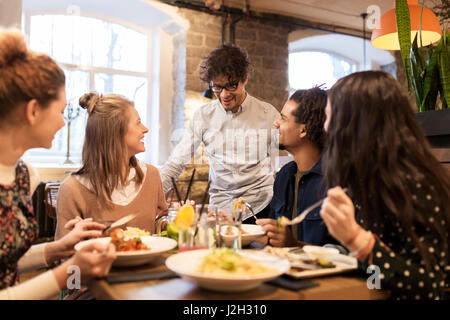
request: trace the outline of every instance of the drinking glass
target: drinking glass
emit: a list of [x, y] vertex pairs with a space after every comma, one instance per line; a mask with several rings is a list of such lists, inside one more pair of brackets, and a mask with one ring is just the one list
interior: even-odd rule
[[232, 209], [222, 209], [224, 210], [219, 210], [218, 217], [217, 216], [218, 225], [216, 225], [217, 241], [217, 247], [225, 247], [237, 249], [242, 249], [242, 233], [241, 229], [242, 223], [242, 216], [233, 215]]
[[178, 237], [178, 249], [180, 252], [189, 250], [204, 249], [209, 249], [209, 241], [207, 221], [206, 222], [207, 216], [204, 212], [203, 216], [205, 221], [200, 221], [188, 227], [180, 226]]
[[173, 208], [169, 208], [167, 217], [166, 215], [160, 218], [156, 221], [156, 233], [158, 237], [162, 236], [162, 232], [166, 230], [167, 232], [167, 236], [176, 240], [178, 240], [178, 235], [171, 231], [170, 227], [168, 227], [170, 223], [172, 223], [175, 219], [177, 213], [177, 209]]

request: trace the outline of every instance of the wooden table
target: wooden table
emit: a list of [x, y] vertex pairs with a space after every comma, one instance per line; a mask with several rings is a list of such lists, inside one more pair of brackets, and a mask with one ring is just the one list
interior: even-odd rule
[[[323, 277], [311, 279], [319, 286], [311, 288], [294, 291], [265, 283], [254, 289], [237, 293], [226, 293], [210, 291], [198, 287], [196, 283], [179, 278], [110, 284], [104, 279], [94, 280], [89, 284], [89, 288], [96, 299], [139, 300], [238, 300], [242, 299], [247, 300], [334, 300], [338, 299], [351, 300], [372, 300], [385, 299], [389, 297], [388, 293], [380, 290], [368, 290], [365, 279], [351, 275], [339, 274], [341, 275]], [[113, 268], [109, 274], [163, 270], [167, 270], [165, 263], [165, 257], [160, 257], [147, 266], [127, 268]]]

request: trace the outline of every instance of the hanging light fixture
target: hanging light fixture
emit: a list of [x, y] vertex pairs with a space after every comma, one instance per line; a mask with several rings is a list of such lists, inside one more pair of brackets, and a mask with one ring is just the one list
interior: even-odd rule
[[[395, 0], [394, 1], [394, 8], [388, 11], [381, 16], [380, 20], [372, 33], [371, 44], [377, 48], [387, 50], [400, 50], [397, 30], [395, 10]], [[438, 20], [435, 14], [430, 9], [423, 7], [422, 18], [422, 46], [426, 46], [440, 40], [441, 36], [441, 28]], [[409, 7], [411, 26], [411, 43], [414, 39], [419, 30], [422, 7], [418, 2], [418, 0], [408, 0], [407, 2]]]

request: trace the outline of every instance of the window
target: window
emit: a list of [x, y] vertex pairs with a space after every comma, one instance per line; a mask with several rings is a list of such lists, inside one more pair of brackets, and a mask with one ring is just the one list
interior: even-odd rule
[[324, 52], [303, 51], [299, 52], [294, 52], [289, 54], [289, 81], [291, 89], [308, 89], [314, 86], [324, 84], [324, 88], [329, 88], [339, 79], [347, 75], [356, 71], [356, 65], [350, 61], [335, 55], [332, 55]]
[[32, 149], [26, 152], [25, 157], [30, 162], [43, 162], [61, 163], [66, 159], [68, 134], [68, 126], [67, 119], [70, 115], [71, 106], [73, 120], [70, 125], [70, 159], [75, 162], [80, 161], [84, 137], [85, 125], [87, 117], [86, 111], [78, 106], [78, 98], [85, 93], [94, 90], [103, 94], [114, 93], [121, 94], [133, 101], [142, 121], [146, 126], [148, 103], [148, 87], [150, 74], [148, 63], [148, 34], [140, 32], [122, 25], [103, 20], [78, 15], [48, 14], [33, 14], [28, 17], [29, 42], [30, 48], [36, 51], [46, 53], [60, 63], [66, 75], [66, 90], [68, 106], [65, 112], [66, 126], [56, 134], [51, 149]]

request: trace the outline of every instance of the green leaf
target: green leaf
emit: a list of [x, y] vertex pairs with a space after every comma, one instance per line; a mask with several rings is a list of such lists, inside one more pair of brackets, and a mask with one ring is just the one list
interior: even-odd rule
[[410, 79], [415, 96], [417, 105], [420, 113], [422, 111], [421, 108], [422, 103], [423, 99], [423, 92], [422, 88], [423, 88], [422, 84], [423, 82], [420, 73], [418, 65], [414, 56], [415, 55], [412, 55], [410, 63], [411, 63], [411, 79]]
[[236, 268], [235, 264], [231, 261], [223, 261], [221, 265], [222, 268], [226, 270], [231, 271], [235, 270]]
[[410, 53], [411, 75], [411, 79], [410, 79], [415, 96], [417, 105], [419, 112], [421, 112], [423, 97], [423, 78], [425, 61], [422, 60], [423, 56], [421, 52], [417, 46], [417, 36], [416, 36], [411, 47]]
[[395, 0], [395, 11], [397, 28], [401, 54], [406, 74], [406, 78], [408, 79], [408, 88], [409, 92], [411, 91], [410, 84], [410, 79], [411, 69], [409, 55], [410, 57], [411, 39], [411, 27], [409, 10], [407, 0]]
[[411, 46], [410, 57], [410, 59], [415, 59], [419, 72], [422, 76], [425, 70], [428, 59], [426, 60], [422, 50], [418, 47], [418, 42], [417, 33], [416, 35], [413, 42]]
[[441, 106], [440, 110], [441, 109], [445, 109], [448, 108], [448, 105], [446, 101], [444, 92], [443, 91], [442, 84], [440, 81], [439, 86], [439, 88], [438, 88], [440, 96]]
[[424, 79], [423, 86], [424, 93], [422, 103], [422, 110], [434, 110], [436, 106], [436, 101], [438, 92], [439, 76], [438, 64], [439, 56], [442, 46], [442, 40], [432, 54], [428, 65], [426, 70]]
[[[441, 51], [439, 57], [439, 70], [441, 83], [443, 92], [441, 94], [441, 100], [444, 96], [446, 108], [450, 106], [450, 33], [447, 29], [447, 32], [441, 37], [440, 46], [442, 42]], [[444, 102], [443, 105], [444, 108]]]

